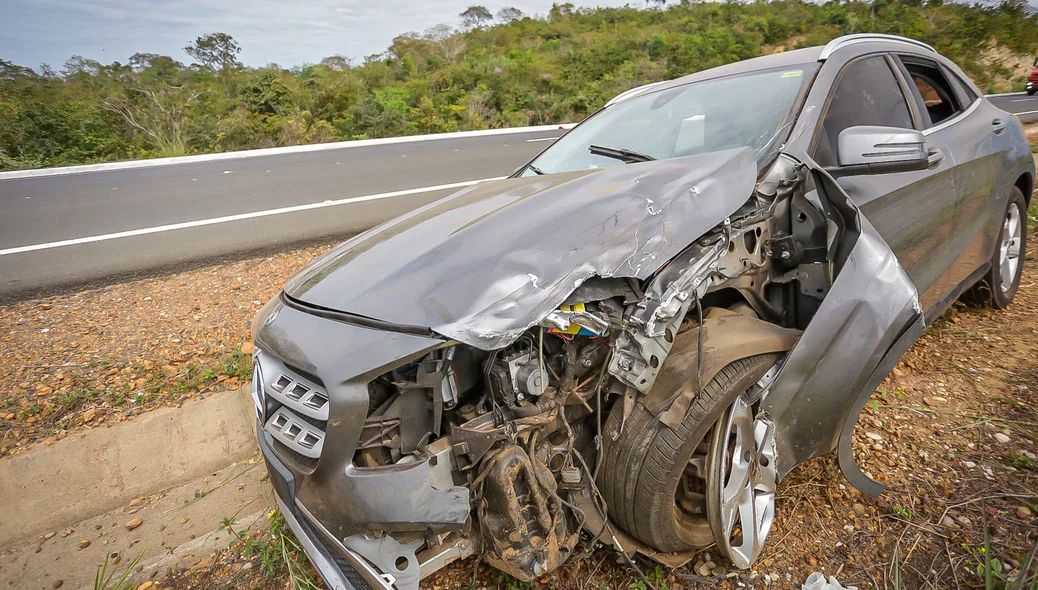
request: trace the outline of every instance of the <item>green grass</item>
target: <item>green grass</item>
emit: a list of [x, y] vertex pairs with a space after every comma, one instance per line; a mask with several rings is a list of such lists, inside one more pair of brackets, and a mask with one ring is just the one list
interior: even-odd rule
[[1038, 463], [1028, 457], [1023, 455], [1019, 455], [1015, 453], [1011, 453], [1010, 458], [1013, 466], [1018, 469], [1023, 470], [1027, 469], [1032, 470], [1038, 468]]
[[251, 378], [253, 368], [251, 356], [237, 351], [231, 351], [224, 355], [217, 362], [204, 366], [193, 364], [187, 365], [185, 373], [177, 375], [178, 379], [170, 386], [167, 382], [167, 377], [160, 371], [154, 372], [150, 381], [149, 392], [155, 394], [159, 393], [168, 386], [168, 391], [178, 397], [191, 392], [202, 392], [212, 387], [221, 377], [234, 378], [245, 381]]
[[240, 542], [243, 546], [242, 555], [258, 557], [258, 566], [264, 577], [268, 579], [287, 578], [294, 590], [318, 590], [320, 587], [310, 572], [306, 558], [300, 546], [289, 529], [283, 515], [277, 509], [272, 509], [268, 514], [269, 533], [262, 535], [250, 535], [245, 531], [234, 529], [237, 523], [235, 516], [223, 518], [220, 530], [227, 530], [233, 537], [232, 545]]
[[911, 519], [915, 515], [911, 509], [904, 507], [899, 504], [895, 504], [892, 508], [893, 514], [902, 519], [907, 520]]
[[109, 558], [106, 554], [105, 562], [97, 568], [93, 586], [93, 590], [132, 590], [135, 586], [130, 579], [134, 569], [143, 555], [142, 553], [129, 563], [118, 578], [115, 577], [118, 571], [114, 569], [109, 572]]

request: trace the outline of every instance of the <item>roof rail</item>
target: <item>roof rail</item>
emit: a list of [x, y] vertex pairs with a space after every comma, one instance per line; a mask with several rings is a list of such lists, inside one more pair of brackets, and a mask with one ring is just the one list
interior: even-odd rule
[[862, 33], [842, 36], [831, 41], [824, 47], [818, 59], [819, 61], [823, 61], [830, 57], [837, 50], [847, 46], [858, 43], [884, 41], [905, 43], [937, 53], [933, 47], [920, 41], [905, 37], [900, 36], [876, 33]]
[[604, 106], [607, 107], [642, 93], [654, 87], [664, 83], [665, 81], [658, 81], [624, 91], [607, 102]]

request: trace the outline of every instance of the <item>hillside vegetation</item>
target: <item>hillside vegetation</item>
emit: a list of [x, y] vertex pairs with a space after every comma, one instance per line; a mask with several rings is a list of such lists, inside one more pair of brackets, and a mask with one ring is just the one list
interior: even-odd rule
[[184, 49], [196, 62], [188, 66], [166, 56], [138, 52], [125, 63], [104, 64], [74, 55], [58, 73], [46, 65], [37, 71], [0, 60], [0, 170], [179, 155], [364, 138], [575, 121], [594, 111], [611, 97], [628, 88], [775, 51], [822, 44], [839, 35], [860, 32], [892, 33], [925, 40], [959, 63], [984, 90], [1001, 90], [1029, 72], [1007, 70], [1006, 62], [990, 59], [993, 49], [1020, 57], [1038, 51], [1038, 16], [1026, 16], [1024, 0], [985, 5], [887, 0], [815, 3], [783, 1], [681, 3], [650, 8], [579, 9], [562, 3], [542, 17], [529, 17], [514, 9], [504, 9], [495, 17], [478, 5], [462, 13], [466, 28], [457, 31], [446, 25], [397, 37], [384, 53], [356, 60], [333, 55], [317, 64], [286, 69], [275, 65], [247, 69], [237, 60], [241, 48], [231, 37], [218, 33], [201, 37]]

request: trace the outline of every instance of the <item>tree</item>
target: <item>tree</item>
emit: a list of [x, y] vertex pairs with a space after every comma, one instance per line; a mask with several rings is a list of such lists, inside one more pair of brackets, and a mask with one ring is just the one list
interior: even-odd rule
[[77, 55], [74, 55], [65, 61], [63, 75], [68, 78], [74, 77], [87, 78], [92, 78], [101, 75], [105, 70], [105, 66], [97, 61]]
[[463, 52], [466, 46], [466, 42], [464, 36], [460, 33], [453, 30], [449, 25], [443, 24], [439, 24], [425, 31], [425, 38], [438, 45], [445, 61], [451, 64]]
[[467, 28], [481, 28], [483, 24], [493, 20], [493, 15], [485, 7], [477, 5], [472, 5], [458, 15], [463, 18], [463, 25]]
[[129, 65], [133, 71], [140, 73], [145, 73], [152, 77], [169, 82], [173, 80], [180, 71], [184, 69], [184, 65], [170, 57], [151, 53], [136, 53], [129, 58]]
[[19, 78], [36, 78], [37, 74], [30, 68], [18, 65], [6, 60], [0, 59], [0, 80], [4, 80], [13, 81]]
[[549, 22], [558, 22], [563, 17], [573, 15], [575, 11], [575, 8], [573, 4], [568, 2], [561, 4], [554, 3], [548, 15]]
[[496, 16], [497, 20], [501, 22], [506, 23], [522, 19], [524, 16], [523, 12], [519, 9], [514, 7], [503, 7], [498, 12]]
[[130, 74], [127, 79], [127, 94], [114, 96], [100, 100], [105, 109], [120, 116], [129, 127], [144, 137], [146, 143], [150, 144], [160, 156], [182, 155], [188, 153], [188, 139], [186, 129], [189, 120], [188, 111], [196, 104], [200, 91], [164, 83], [146, 85], [137, 74]]
[[346, 71], [350, 69], [350, 58], [338, 54], [326, 57], [321, 60], [320, 65], [324, 66], [335, 71]]
[[198, 37], [192, 44], [183, 48], [185, 52], [205, 68], [223, 73], [241, 69], [242, 65], [237, 59], [237, 55], [241, 52], [241, 48], [238, 44], [230, 35], [223, 33], [212, 33]]
[[245, 82], [239, 86], [238, 93], [239, 101], [245, 108], [254, 113], [267, 115], [280, 114], [292, 107], [292, 97], [290, 91], [281, 81], [276, 70], [268, 68], [250, 74]]

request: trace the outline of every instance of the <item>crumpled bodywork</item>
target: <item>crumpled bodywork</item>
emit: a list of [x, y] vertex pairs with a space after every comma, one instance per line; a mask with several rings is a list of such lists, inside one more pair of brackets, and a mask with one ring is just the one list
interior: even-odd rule
[[[840, 261], [833, 284], [814, 317], [795, 346], [790, 351], [764, 400], [764, 409], [778, 426], [776, 437], [779, 474], [783, 475], [799, 463], [829, 451], [835, 446], [845, 423], [849, 425], [848, 436], [864, 403], [878, 383], [892, 367], [876, 372], [891, 357], [895, 362], [923, 330], [923, 314], [917, 290], [889, 247], [875, 229], [828, 174], [814, 165], [813, 177], [816, 192], [810, 200], [825, 209], [831, 206], [830, 215], [841, 215], [846, 226], [835, 258]], [[841, 464], [852, 483], [873, 492], [877, 489], [862, 477], [851, 457], [849, 443], [841, 450]]]
[[[835, 182], [806, 157], [781, 156], [758, 183], [750, 151], [734, 151], [585, 172], [509, 180], [469, 189], [344, 245], [296, 279], [257, 321], [256, 338], [260, 364], [320, 377], [330, 397], [327, 442], [314, 472], [298, 475], [288, 495], [343, 555], [369, 561], [399, 588], [414, 588], [433, 566], [430, 554], [461, 558], [478, 546], [489, 563], [521, 580], [533, 580], [561, 565], [573, 551], [580, 527], [594, 521], [568, 504], [593, 479], [576, 445], [589, 454], [586, 420], [596, 390], [619, 394], [612, 406], [627, 415], [637, 402], [664, 427], [677, 430], [704, 383], [735, 360], [766, 353], [782, 360], [754, 392], [768, 423], [774, 424], [779, 478], [800, 462], [831, 450], [842, 432], [841, 463], [851, 482], [870, 493], [877, 486], [856, 467], [847, 442], [865, 398], [922, 328], [918, 294], [891, 250]], [[779, 263], [792, 199], [818, 214], [823, 261]], [[775, 322], [779, 310], [765, 308], [764, 283], [779, 286], [793, 280], [820, 301], [803, 330]], [[468, 345], [476, 350], [477, 384], [460, 387], [447, 369], [462, 358], [441, 352]], [[720, 290], [739, 291], [746, 299], [732, 308], [714, 305], [696, 323], [694, 307]], [[379, 373], [398, 395], [374, 403], [371, 382]], [[282, 461], [293, 459], [267, 435], [260, 435]], [[398, 459], [379, 464], [380, 448], [396, 449]], [[422, 367], [412, 378], [394, 367], [416, 362]], [[652, 547], [636, 543], [629, 547], [660, 560]], [[357, 319], [393, 322], [387, 332]], [[275, 387], [278, 375], [260, 375], [263, 388]], [[568, 231], [558, 229], [560, 217], [572, 222]], [[545, 348], [544, 334], [560, 335]], [[490, 395], [474, 401], [481, 385]], [[260, 419], [272, 428], [260, 402]], [[505, 221], [527, 231], [508, 231]]]
[[442, 335], [484, 350], [504, 347], [559, 306], [581, 283], [594, 276], [645, 278], [746, 203], [753, 193], [757, 170], [753, 152], [747, 147], [699, 155], [599, 169], [481, 183], [356, 237], [339, 246], [286, 286], [287, 295], [308, 304], [399, 324], [426, 327]]

